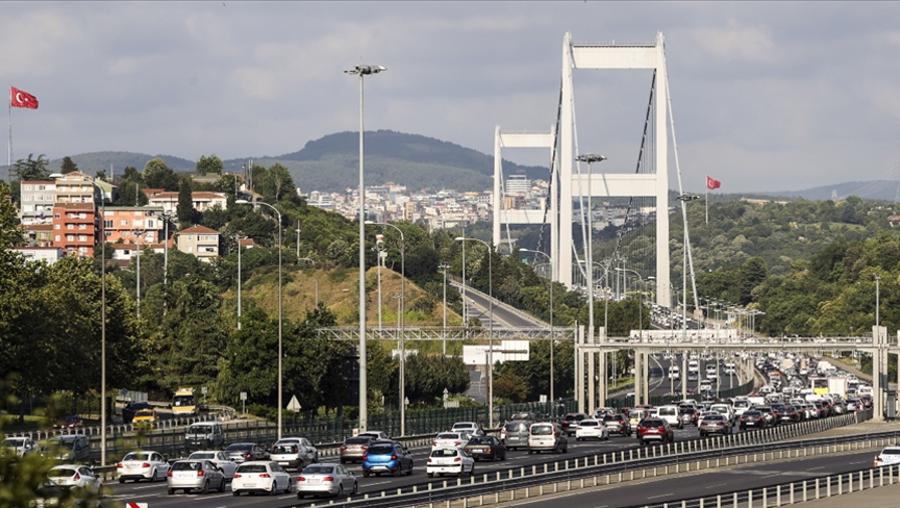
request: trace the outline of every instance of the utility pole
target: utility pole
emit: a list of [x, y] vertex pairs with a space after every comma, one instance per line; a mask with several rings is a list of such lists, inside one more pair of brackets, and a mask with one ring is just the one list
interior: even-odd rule
[[236, 234], [237, 252], [237, 325], [237, 329], [241, 331], [241, 318], [242, 306], [241, 297], [242, 295], [241, 290], [242, 286], [241, 263], [241, 236]]
[[295, 231], [297, 235], [296, 242], [296, 254], [297, 262], [299, 265], [300, 257], [300, 236], [301, 232], [300, 225], [300, 221], [298, 218], [297, 223], [297, 227]]
[[441, 263], [440, 268], [443, 273], [443, 310], [442, 351], [443, 356], [446, 356], [447, 352], [447, 278], [449, 267], [448, 263]]

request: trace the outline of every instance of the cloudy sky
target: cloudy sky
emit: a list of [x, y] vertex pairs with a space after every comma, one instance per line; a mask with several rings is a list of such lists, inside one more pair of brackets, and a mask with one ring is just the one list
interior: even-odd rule
[[[213, 1], [194, 3], [8, 3], [0, 20], [0, 67], [9, 83], [36, 94], [42, 103], [39, 111], [13, 110], [15, 154], [44, 153], [52, 157], [98, 150], [121, 150], [171, 154], [193, 159], [207, 152], [227, 157], [275, 155], [297, 150], [310, 140], [335, 131], [357, 128], [357, 84], [341, 71], [359, 62], [383, 63], [390, 71], [367, 81], [367, 126], [430, 135], [489, 153], [495, 124], [507, 130], [546, 130], [556, 118], [562, 35], [571, 31], [575, 42], [652, 42], [657, 31], [665, 33], [680, 158], [689, 187], [700, 189], [705, 173], [718, 177], [730, 191], [795, 189], [850, 180], [900, 178], [900, 6], [896, 3], [515, 3], [277, 3]], [[634, 166], [650, 81], [650, 73], [578, 71], [575, 77], [577, 118], [580, 150], [607, 153], [610, 169], [626, 171]], [[543, 153], [508, 154], [521, 162], [544, 162]]]

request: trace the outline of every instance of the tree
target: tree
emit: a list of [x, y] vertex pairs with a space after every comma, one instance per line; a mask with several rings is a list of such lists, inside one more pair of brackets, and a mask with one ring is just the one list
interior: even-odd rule
[[62, 174], [67, 174], [73, 172], [78, 171], [77, 164], [69, 156], [65, 156], [62, 160], [60, 169]]
[[37, 158], [33, 158], [33, 154], [29, 154], [26, 159], [18, 159], [13, 165], [13, 172], [17, 175], [19, 180], [36, 180], [49, 178], [48, 161], [44, 155], [40, 154]]
[[209, 156], [203, 155], [200, 157], [196, 164], [196, 171], [199, 175], [216, 174], [222, 174], [223, 170], [223, 162], [219, 157], [213, 154]]
[[17, 245], [22, 239], [22, 231], [18, 224], [17, 211], [12, 199], [11, 191], [7, 183], [0, 181], [0, 252]]
[[194, 213], [192, 195], [192, 186], [190, 178], [186, 177], [183, 177], [180, 182], [178, 198], [178, 202], [176, 210], [178, 220], [180, 225], [184, 227], [191, 225], [193, 222]]
[[179, 179], [177, 174], [167, 166], [163, 159], [157, 157], [148, 161], [145, 166], [143, 172], [143, 177], [146, 187], [153, 188], [161, 188], [167, 191], [174, 191], [179, 190]]

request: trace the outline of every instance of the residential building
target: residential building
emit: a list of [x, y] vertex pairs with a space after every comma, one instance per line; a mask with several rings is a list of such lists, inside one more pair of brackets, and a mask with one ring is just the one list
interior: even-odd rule
[[176, 244], [179, 251], [193, 255], [203, 262], [210, 262], [215, 258], [219, 256], [220, 248], [220, 235], [218, 231], [201, 225], [197, 225], [184, 229], [176, 234]]
[[[25, 224], [21, 227], [25, 231], [26, 245], [30, 247], [51, 247], [52, 243], [52, 233], [53, 227], [52, 222], [47, 224]], [[52, 220], [53, 214], [52, 207], [47, 216]]]
[[13, 248], [12, 251], [20, 254], [28, 261], [45, 262], [48, 264], [53, 264], [65, 255], [63, 250], [53, 247], [22, 247], [20, 248]]
[[76, 255], [80, 257], [93, 257], [95, 243], [96, 215], [93, 203], [57, 203], [53, 209], [53, 234], [52, 246], [61, 249], [68, 255]]
[[525, 197], [531, 189], [531, 183], [526, 175], [522, 174], [514, 174], [507, 177], [505, 184], [505, 194], [508, 196], [512, 196]]
[[92, 205], [98, 200], [99, 194], [95, 187], [93, 178], [79, 171], [75, 171], [60, 176], [55, 179], [56, 193], [56, 203], [89, 203]]
[[135, 244], [146, 245], [158, 243], [162, 240], [164, 228], [163, 208], [156, 206], [132, 207], [108, 206], [103, 209], [103, 230], [106, 241], [115, 244]]
[[23, 180], [20, 186], [20, 200], [21, 206], [19, 215], [22, 225], [38, 224], [52, 224], [53, 206], [56, 200], [56, 182], [52, 180]]
[[[203, 212], [218, 206], [223, 210], [227, 209], [227, 198], [225, 193], [205, 191], [192, 192], [192, 207], [199, 212]], [[161, 207], [164, 211], [174, 215], [177, 211], [178, 201], [178, 192], [163, 191], [150, 194], [148, 192], [148, 205], [156, 207]]]

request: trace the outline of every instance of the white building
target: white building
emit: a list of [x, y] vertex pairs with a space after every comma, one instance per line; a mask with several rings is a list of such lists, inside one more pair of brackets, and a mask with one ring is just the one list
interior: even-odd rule
[[26, 180], [21, 182], [20, 189], [20, 201], [21, 205], [19, 217], [22, 225], [43, 224], [51, 224], [53, 215], [52, 211], [56, 198], [56, 183], [52, 180]]
[[13, 248], [12, 251], [21, 254], [28, 261], [45, 262], [48, 264], [53, 264], [66, 255], [62, 249], [51, 247], [24, 247], [22, 248]]
[[176, 234], [177, 243], [176, 244], [179, 251], [193, 255], [203, 262], [210, 262], [215, 258], [219, 256], [220, 233], [215, 230], [201, 225], [197, 225], [183, 230]]

